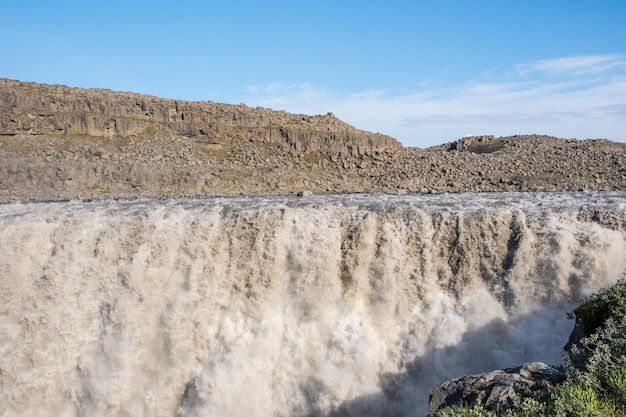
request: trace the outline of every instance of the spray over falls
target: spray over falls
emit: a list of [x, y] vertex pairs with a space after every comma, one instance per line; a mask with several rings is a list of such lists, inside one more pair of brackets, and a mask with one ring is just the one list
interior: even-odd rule
[[533, 360], [558, 363], [572, 325], [564, 315], [585, 296], [620, 279], [626, 266], [626, 202], [624, 193], [570, 194], [504, 194], [417, 196], [362, 195], [300, 198], [242, 198], [0, 204], [0, 408], [6, 415], [103, 416], [412, 416], [426, 413], [429, 389], [443, 379]]

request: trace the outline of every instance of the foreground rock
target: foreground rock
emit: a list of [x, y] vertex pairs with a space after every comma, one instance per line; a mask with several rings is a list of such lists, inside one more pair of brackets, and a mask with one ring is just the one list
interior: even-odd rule
[[466, 376], [449, 380], [432, 389], [430, 395], [430, 412], [451, 406], [471, 407], [477, 405], [481, 405], [489, 409], [501, 411], [511, 407], [520, 396], [526, 395], [548, 384], [554, 384], [562, 382], [565, 378], [565, 374], [552, 367], [540, 362], [529, 362], [515, 367], [474, 375]]
[[295, 195], [304, 189], [314, 193], [393, 193], [535, 191], [590, 191], [626, 189], [626, 144], [601, 139], [580, 141], [537, 135], [523, 135], [507, 137], [479, 136], [466, 138], [428, 149], [406, 148], [389, 136], [360, 131], [331, 115], [307, 116], [261, 108], [205, 102], [183, 102], [137, 94], [29, 83], [0, 79], [0, 197], [50, 198], [183, 195]]

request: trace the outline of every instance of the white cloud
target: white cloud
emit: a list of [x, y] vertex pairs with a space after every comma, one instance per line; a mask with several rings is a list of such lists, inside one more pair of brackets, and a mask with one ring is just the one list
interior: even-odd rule
[[596, 74], [604, 73], [613, 69], [619, 68], [626, 69], [626, 56], [619, 54], [609, 55], [581, 56], [542, 60], [528, 64], [524, 64], [518, 65], [518, 69], [521, 73], [525, 74], [531, 71], [544, 71], [549, 73], [558, 74], [568, 73], [573, 75]]
[[[324, 114], [330, 111], [343, 120], [361, 129], [388, 134], [399, 139], [407, 146], [426, 147], [458, 139], [469, 131], [479, 134], [507, 135], [537, 133], [569, 138], [607, 138], [626, 142], [626, 60], [620, 55], [602, 56], [574, 57], [540, 61], [524, 65], [527, 71], [516, 79], [500, 82], [464, 84], [445, 88], [422, 86], [422, 90], [402, 95], [394, 95], [380, 89], [370, 89], [346, 95], [339, 95], [306, 83], [292, 84], [278, 83], [248, 88], [244, 103], [307, 114]], [[560, 76], [556, 79], [532, 76], [534, 72], [567, 73], [575, 76]], [[501, 74], [492, 71], [491, 80]]]
[[252, 86], [246, 87], [245, 92], [252, 97], [259, 97], [263, 106], [275, 108], [285, 104], [296, 104], [300, 106], [322, 102], [328, 97], [328, 93], [324, 90], [315, 88], [309, 83], [292, 83], [290, 84], [278, 82], [274, 82], [264, 86]]

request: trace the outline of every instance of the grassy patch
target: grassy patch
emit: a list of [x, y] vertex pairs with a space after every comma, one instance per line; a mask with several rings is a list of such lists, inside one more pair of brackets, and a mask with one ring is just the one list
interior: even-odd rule
[[303, 158], [305, 162], [309, 163], [316, 164], [324, 160], [330, 163], [330, 159], [329, 155], [317, 152], [304, 152], [303, 154]]
[[626, 417], [626, 315], [626, 282], [620, 281], [616, 285], [595, 294], [569, 314], [569, 318], [576, 318], [583, 326], [587, 335], [575, 346], [571, 348], [571, 360], [566, 363], [567, 379], [561, 384], [540, 389], [527, 398], [520, 398], [515, 407], [499, 413], [479, 406], [471, 408], [449, 407], [429, 414], [430, 417], [524, 417], [537, 416], [560, 417]]

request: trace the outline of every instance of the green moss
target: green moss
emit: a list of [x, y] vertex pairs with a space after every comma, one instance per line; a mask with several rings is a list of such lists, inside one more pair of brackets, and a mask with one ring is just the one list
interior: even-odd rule
[[618, 318], [623, 318], [626, 310], [626, 284], [623, 280], [615, 285], [607, 289], [599, 291], [574, 310], [569, 318], [574, 318], [583, 325], [583, 330], [589, 336], [605, 323], [607, 319], [611, 317]]

